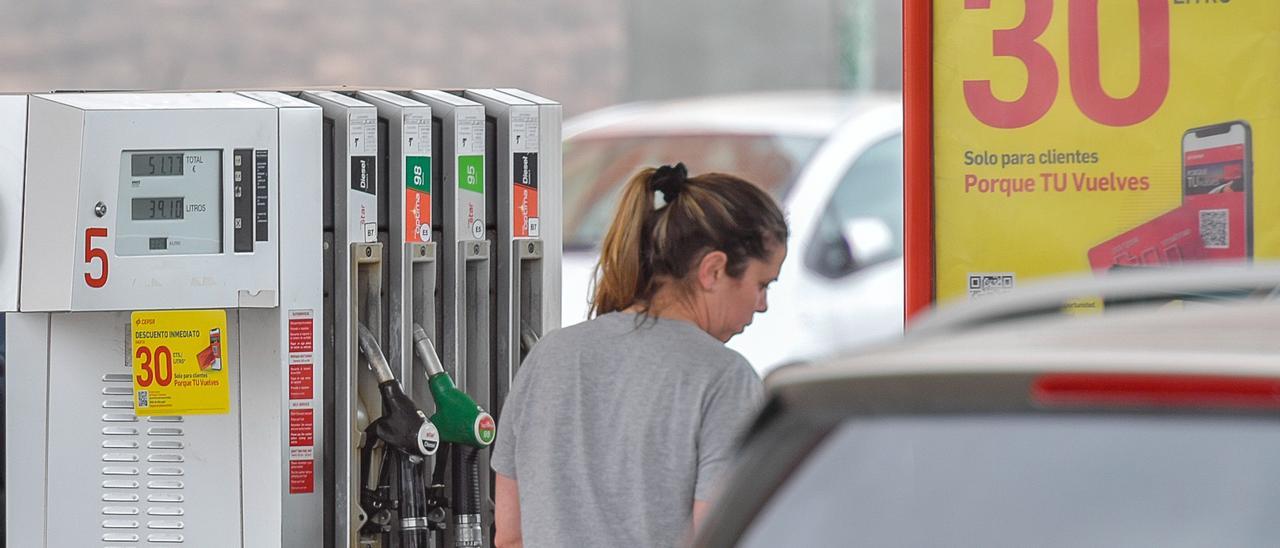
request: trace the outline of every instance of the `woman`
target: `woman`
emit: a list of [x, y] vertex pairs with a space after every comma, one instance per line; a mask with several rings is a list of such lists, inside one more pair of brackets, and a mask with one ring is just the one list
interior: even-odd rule
[[765, 312], [767, 286], [778, 277], [789, 229], [776, 203], [758, 187], [733, 176], [715, 173], [688, 178], [683, 164], [642, 171], [629, 181], [602, 249], [592, 310], [595, 319], [551, 333], [533, 349], [516, 376], [501, 415], [491, 464], [496, 474], [496, 545], [501, 548], [676, 546], [701, 517], [732, 456], [735, 439], [762, 401], [761, 380], [743, 357], [723, 345], [747, 326], [756, 312]]

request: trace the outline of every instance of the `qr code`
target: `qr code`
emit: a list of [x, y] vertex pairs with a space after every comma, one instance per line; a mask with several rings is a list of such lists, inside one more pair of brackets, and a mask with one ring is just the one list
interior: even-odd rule
[[1199, 210], [1199, 233], [1204, 246], [1211, 249], [1225, 249], [1230, 247], [1229, 228], [1229, 210], [1225, 209]]
[[1015, 289], [1015, 273], [969, 273], [968, 278], [968, 290], [970, 299], [1005, 293]]
[[149, 392], [146, 390], [139, 390], [137, 393], [137, 406], [140, 408], [145, 408], [149, 407]]

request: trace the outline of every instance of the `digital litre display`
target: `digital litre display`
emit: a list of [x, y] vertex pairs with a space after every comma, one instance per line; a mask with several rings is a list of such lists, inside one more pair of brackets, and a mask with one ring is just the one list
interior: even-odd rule
[[132, 199], [132, 220], [138, 221], [151, 220], [184, 220], [184, 197], [144, 197]]
[[132, 156], [131, 163], [131, 174], [135, 177], [158, 176], [182, 176], [184, 172], [184, 153], [179, 152], [175, 153], [137, 153]]

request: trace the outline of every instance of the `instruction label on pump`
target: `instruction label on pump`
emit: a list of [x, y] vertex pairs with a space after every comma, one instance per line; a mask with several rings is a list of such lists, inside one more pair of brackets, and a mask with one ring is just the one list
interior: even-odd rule
[[132, 361], [135, 413], [140, 416], [206, 414], [227, 414], [230, 410], [230, 351], [225, 310], [188, 310], [184, 311], [139, 311], [131, 314]]
[[485, 129], [483, 116], [472, 116], [470, 117], [459, 117], [457, 124], [457, 174], [458, 188], [479, 193], [484, 193], [484, 155]]
[[350, 166], [350, 184], [352, 189], [374, 195], [377, 195], [377, 124], [376, 117], [362, 113], [353, 113], [348, 117]]
[[289, 494], [304, 494], [313, 493], [315, 488], [315, 438], [316, 434], [315, 363], [314, 353], [316, 336], [315, 315], [311, 309], [293, 309], [289, 311], [288, 338], [289, 394], [289, 454]]

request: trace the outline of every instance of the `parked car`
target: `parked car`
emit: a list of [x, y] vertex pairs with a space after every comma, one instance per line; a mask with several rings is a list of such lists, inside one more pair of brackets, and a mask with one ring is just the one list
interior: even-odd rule
[[792, 232], [788, 258], [770, 293], [770, 309], [730, 343], [763, 373], [785, 363], [802, 361], [901, 333], [903, 312], [902, 233], [902, 109], [897, 97], [825, 92], [797, 92], [705, 98], [625, 105], [582, 115], [565, 123], [564, 196], [563, 319], [569, 325], [586, 319], [597, 252], [627, 179], [642, 168], [684, 162], [692, 174], [716, 171], [736, 174], [765, 188], [783, 205]]
[[[923, 321], [919, 334], [911, 330], [901, 343], [807, 367], [782, 369], [766, 380], [770, 399], [747, 436], [740, 460], [698, 537], [698, 548], [801, 546], [1100, 547], [1117, 546], [1274, 546], [1280, 534], [1280, 467], [1280, 340], [1275, 331], [1280, 322], [1280, 270], [1273, 266], [1249, 271], [1209, 269], [1137, 274], [1056, 285], [1006, 299], [995, 297]], [[1059, 312], [1065, 303], [1082, 295], [1101, 296], [1110, 303], [1104, 314], [1072, 317]]]

